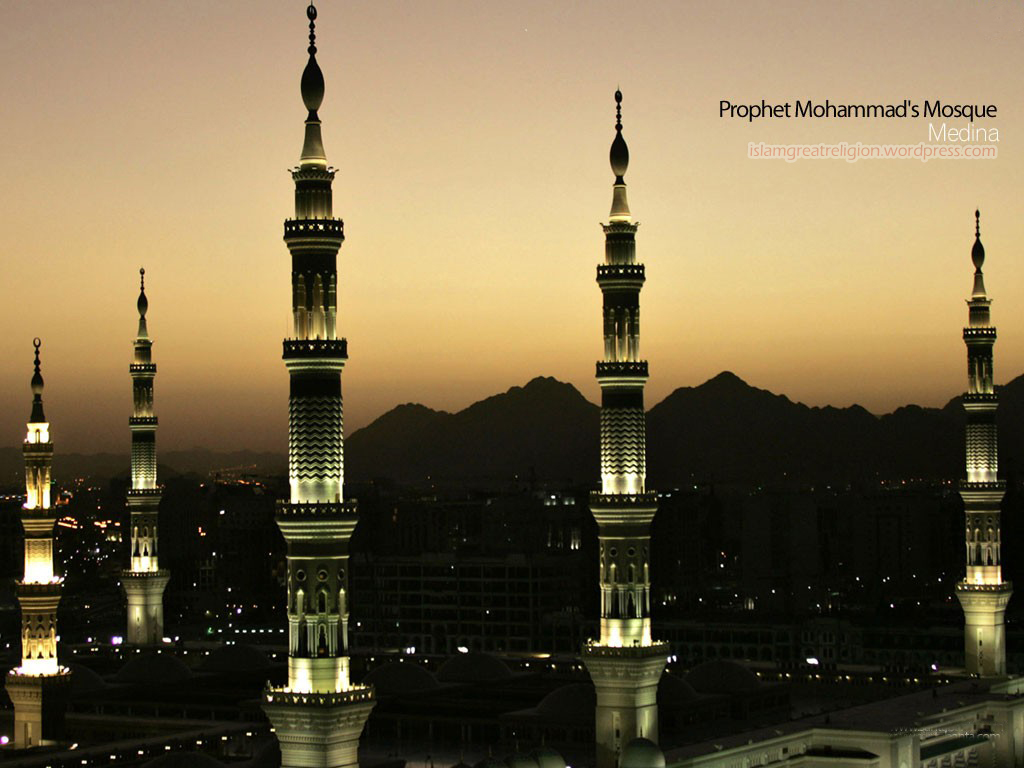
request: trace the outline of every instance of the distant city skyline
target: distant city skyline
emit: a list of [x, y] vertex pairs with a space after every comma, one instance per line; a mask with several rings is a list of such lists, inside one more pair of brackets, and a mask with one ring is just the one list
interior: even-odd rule
[[[525, 3], [499, 7], [460, 1], [409, 4], [396, 2], [321, 3], [317, 54], [329, 86], [321, 115], [327, 156], [336, 167], [335, 210], [345, 221], [347, 238], [339, 256], [341, 328], [351, 350], [344, 381], [346, 429], [350, 433], [403, 401], [451, 411], [544, 374], [569, 382], [597, 403], [593, 363], [600, 355], [594, 266], [603, 259], [602, 222], [611, 204], [608, 146], [618, 85], [630, 150], [629, 193], [649, 282], [644, 294], [642, 356], [652, 360], [648, 407], [681, 386], [696, 386], [723, 370], [808, 405], [861, 405], [879, 414], [908, 403], [939, 407], [966, 387], [960, 332], [970, 291], [973, 210], [979, 206], [994, 324], [1000, 326], [995, 383], [1024, 374], [1024, 223], [1016, 207], [1024, 165], [1019, 143], [1020, 5], [949, 0], [900, 3], [898, 14], [811, 2], [693, 4], [641, 1], [623, 15], [618, 3]], [[164, 3], [120, 0], [64, 5], [58, 11], [8, 1], [0, 3], [0, 79], [7, 99], [1, 244], [7, 266], [0, 294], [0, 415], [3, 444], [18, 448], [23, 436], [33, 336], [43, 338], [48, 408], [57, 452], [127, 451], [139, 266], [146, 270], [163, 451], [195, 447], [286, 451], [287, 381], [279, 356], [289, 320], [288, 258], [279, 223], [293, 210], [288, 169], [298, 162], [305, 113], [299, 96], [306, 2]], [[998, 105], [999, 158], [985, 161], [757, 161], [746, 159], [747, 143], [873, 142], [916, 143], [928, 138], [928, 120], [744, 120], [719, 118], [719, 102], [750, 103], [813, 99], [847, 103], [898, 103], [905, 99]]]

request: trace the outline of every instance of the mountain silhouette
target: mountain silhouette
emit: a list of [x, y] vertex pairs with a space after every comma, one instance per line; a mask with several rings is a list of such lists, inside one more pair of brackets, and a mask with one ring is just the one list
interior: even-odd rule
[[[965, 415], [958, 396], [939, 409], [908, 405], [879, 417], [860, 407], [811, 407], [748, 384], [732, 372], [724, 372], [698, 386], [679, 388], [649, 410], [647, 419], [648, 475], [650, 487], [662, 489], [698, 481], [761, 483], [788, 481], [839, 484], [875, 480], [958, 480], [963, 476]], [[401, 483], [441, 482], [470, 484], [534, 479], [596, 486], [599, 478], [599, 409], [571, 385], [548, 377], [539, 377], [451, 414], [411, 403], [398, 406], [345, 439], [346, 481], [356, 482], [385, 478]], [[283, 474], [287, 462], [283, 455], [245, 451], [221, 452], [199, 449], [161, 453], [161, 477], [176, 471], [204, 474], [224, 468], [251, 467], [256, 474]], [[998, 409], [1000, 474], [1010, 480], [1024, 470], [1024, 375], [999, 388], [1000, 404]], [[128, 474], [128, 455], [108, 454], [58, 454], [53, 465], [59, 479], [79, 476], [110, 477]], [[0, 448], [0, 475], [11, 488], [23, 483], [23, 464], [19, 447]]]
[[346, 479], [356, 481], [384, 477], [403, 483], [431, 480], [507, 480], [534, 477], [582, 482], [597, 471], [599, 409], [572, 386], [549, 377], [537, 377], [526, 384], [478, 402], [457, 413], [435, 411], [420, 405], [406, 404], [393, 409], [363, 429], [357, 430], [346, 441]]
[[[781, 481], [843, 483], [875, 480], [958, 480], [963, 473], [964, 415], [958, 396], [941, 409], [909, 405], [879, 417], [860, 407], [811, 407], [748, 384], [732, 372], [723, 372], [701, 385], [677, 389], [647, 412], [648, 474], [650, 485], [658, 488], [703, 481], [762, 483]], [[355, 433], [346, 441], [347, 479], [356, 481], [384, 477], [398, 481], [506, 479], [527, 476], [595, 485], [598, 479], [598, 407], [585, 399], [573, 386], [548, 378], [538, 378], [452, 414], [414, 405], [399, 406]], [[1024, 376], [1000, 388], [999, 410], [1001, 474], [1015, 474], [1024, 457]]]

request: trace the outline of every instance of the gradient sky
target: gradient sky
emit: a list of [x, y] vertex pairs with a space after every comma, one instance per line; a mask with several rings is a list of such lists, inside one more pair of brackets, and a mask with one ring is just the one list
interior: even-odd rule
[[[321, 114], [329, 162], [336, 166], [335, 211], [345, 219], [347, 238], [340, 255], [341, 328], [352, 356], [343, 376], [349, 432], [403, 401], [452, 410], [541, 374], [571, 382], [596, 401], [593, 365], [602, 348], [595, 266], [602, 258], [612, 179], [608, 164], [617, 84], [623, 89], [625, 134], [633, 157], [626, 179], [648, 281], [643, 294], [642, 352], [651, 362], [648, 404], [728, 368], [753, 384], [810, 404], [861, 404], [878, 413], [908, 402], [938, 406], [965, 387], [965, 351], [960, 337], [970, 288], [973, 209], [980, 205], [995, 323], [997, 383], [1024, 372], [1024, 221], [1020, 209], [1024, 5], [1018, 0], [645, 2], [321, 0], [317, 36], [327, 89]], [[2, 280], [0, 284], [0, 435], [16, 447], [29, 411], [32, 336], [43, 337], [47, 412], [60, 451], [126, 450], [138, 266], [147, 267], [161, 449], [198, 446], [286, 450], [287, 375], [279, 355], [289, 319], [289, 255], [280, 237], [294, 189], [287, 171], [299, 159], [304, 113], [299, 94], [307, 34], [303, 0], [94, 0], [45, 4], [0, 0], [0, 169]], [[718, 118], [719, 99], [755, 103], [761, 99], [851, 103], [933, 99], [998, 105], [999, 159], [992, 161], [765, 162], [746, 159], [746, 142], [916, 142], [927, 139], [927, 120], [745, 121]]]

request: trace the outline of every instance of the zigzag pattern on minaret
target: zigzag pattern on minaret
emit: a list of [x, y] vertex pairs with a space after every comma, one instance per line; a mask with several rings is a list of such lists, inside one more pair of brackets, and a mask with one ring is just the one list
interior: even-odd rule
[[631, 474], [644, 475], [646, 471], [645, 452], [645, 415], [642, 408], [625, 408], [603, 407], [600, 414], [601, 460], [601, 475], [618, 474]]
[[342, 399], [336, 396], [309, 396], [300, 398], [291, 398], [289, 405], [289, 471], [291, 476], [299, 480], [339, 479], [342, 475], [343, 465], [343, 443], [342, 436], [343, 418]]

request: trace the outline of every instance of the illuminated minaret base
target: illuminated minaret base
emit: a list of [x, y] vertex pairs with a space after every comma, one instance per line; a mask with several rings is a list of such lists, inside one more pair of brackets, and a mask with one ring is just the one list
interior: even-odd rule
[[602, 490], [591, 495], [591, 509], [599, 529], [601, 609], [600, 640], [583, 645], [583, 660], [594, 683], [597, 697], [596, 718], [597, 768], [615, 768], [621, 749], [636, 737], [658, 740], [657, 688], [668, 655], [668, 644], [652, 642], [650, 615], [650, 524], [657, 510], [656, 494], [645, 489], [645, 418], [643, 394], [649, 368], [639, 355], [639, 294], [645, 279], [644, 266], [635, 260], [635, 235], [638, 225], [632, 221], [627, 201], [624, 176], [628, 163], [628, 150], [621, 131], [621, 93], [616, 92], [617, 111], [616, 134], [609, 156], [615, 177], [610, 222], [605, 226], [605, 264], [598, 266], [597, 279], [603, 295], [604, 360], [596, 365], [602, 396], [600, 423]]
[[301, 79], [301, 91], [308, 114], [300, 166], [294, 172], [296, 219], [286, 221], [284, 238], [292, 257], [292, 297], [293, 337], [284, 341], [284, 361], [290, 377], [289, 420], [289, 501], [278, 503], [277, 523], [287, 543], [287, 610], [289, 630], [288, 679], [286, 686], [267, 688], [263, 708], [274, 727], [282, 755], [282, 768], [345, 768], [358, 765], [358, 746], [363, 727], [375, 702], [372, 688], [350, 683], [348, 645], [348, 544], [357, 523], [356, 503], [343, 500], [343, 434], [341, 372], [347, 358], [347, 341], [337, 338], [337, 255], [344, 238], [342, 221], [332, 215], [333, 169], [328, 169], [317, 112], [324, 96], [324, 79], [315, 57], [315, 7], [311, 4], [306, 12], [310, 21], [309, 59]]
[[987, 297], [982, 270], [986, 254], [980, 239], [980, 212], [976, 212], [976, 237], [971, 257], [975, 268], [973, 293], [969, 301], [969, 325], [962, 331], [968, 354], [968, 392], [962, 397], [967, 416], [966, 437], [966, 480], [961, 483], [960, 491], [965, 507], [966, 576], [955, 588], [965, 614], [965, 665], [968, 673], [985, 677], [1006, 675], [1005, 610], [1012, 594], [1012, 584], [1002, 579], [1000, 508], [1006, 485], [998, 479], [996, 411], [998, 405], [993, 376], [993, 349], [997, 331], [990, 321], [991, 300]]
[[140, 270], [140, 294], [138, 300], [139, 324], [130, 371], [133, 387], [134, 410], [129, 422], [131, 433], [131, 486], [127, 495], [127, 504], [130, 514], [130, 567], [122, 572], [122, 582], [127, 600], [127, 618], [126, 641], [131, 644], [148, 645], [161, 643], [163, 636], [163, 594], [170, 577], [168, 570], [158, 568], [158, 510], [162, 493], [157, 483], [157, 468], [155, 436], [158, 422], [153, 410], [154, 398], [153, 386], [157, 368], [151, 357], [152, 342], [148, 335], [146, 316], [148, 305], [144, 283], [145, 270]]
[[56, 514], [51, 502], [51, 472], [53, 449], [42, 401], [44, 383], [41, 375], [39, 353], [40, 341], [35, 339], [35, 370], [32, 380], [33, 404], [23, 449], [26, 473], [26, 500], [21, 513], [24, 536], [24, 578], [16, 584], [17, 595], [22, 615], [22, 663], [7, 675], [6, 690], [14, 705], [14, 744], [16, 748], [36, 747], [59, 738], [63, 725], [66, 697], [69, 690], [70, 670], [58, 664], [57, 612], [63, 580], [54, 570], [54, 530]]

